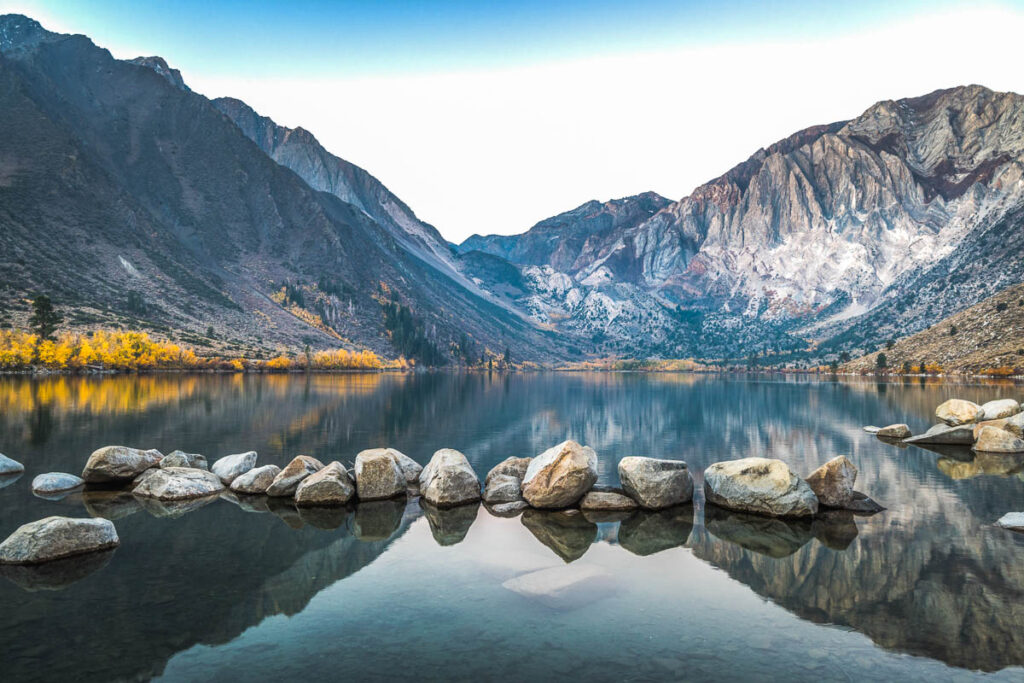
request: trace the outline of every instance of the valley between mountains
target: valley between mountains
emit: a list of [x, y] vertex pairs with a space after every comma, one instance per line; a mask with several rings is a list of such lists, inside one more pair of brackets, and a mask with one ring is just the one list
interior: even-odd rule
[[[603, 202], [594, 200], [538, 223], [519, 235], [489, 235], [482, 215], [479, 234], [453, 245], [372, 175], [326, 150], [308, 130], [284, 128], [233, 97], [209, 99], [188, 89], [187, 79], [157, 56], [120, 61], [84, 36], [52, 33], [24, 15], [3, 15], [0, 29], [0, 325], [23, 325], [30, 295], [46, 292], [64, 310], [70, 328], [129, 327], [222, 353], [257, 356], [285, 349], [366, 348], [388, 357], [407, 356], [425, 365], [472, 364], [509, 353], [517, 360], [551, 364], [598, 358], [694, 358], [716, 362], [757, 356], [770, 362], [815, 364], [877, 351], [881, 344], [926, 330], [1024, 280], [1024, 97], [971, 85], [873, 105], [851, 120], [812, 126], [754, 152], [750, 157], [677, 201], [652, 192]], [[1000, 330], [993, 330], [1005, 358], [1017, 348]]]

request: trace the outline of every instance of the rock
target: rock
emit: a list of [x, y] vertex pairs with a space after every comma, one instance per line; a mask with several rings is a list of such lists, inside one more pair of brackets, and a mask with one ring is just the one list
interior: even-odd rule
[[88, 483], [101, 483], [124, 482], [130, 481], [146, 470], [157, 466], [164, 456], [157, 450], [142, 450], [121, 446], [107, 446], [96, 450], [90, 455], [82, 474], [82, 479]]
[[893, 424], [879, 429], [875, 436], [882, 438], [890, 438], [903, 439], [912, 436], [912, 432], [906, 424]]
[[211, 467], [211, 471], [217, 475], [225, 485], [230, 485], [238, 477], [254, 468], [257, 460], [257, 453], [254, 451], [247, 452], [225, 456], [217, 460]]
[[871, 515], [885, 510], [886, 508], [882, 506], [862, 492], [854, 491], [851, 500], [841, 508], [860, 515]]
[[1002, 428], [1012, 433], [1018, 437], [1024, 438], [1024, 413], [1018, 413], [1018, 414], [1008, 418]]
[[950, 399], [938, 406], [935, 412], [936, 418], [950, 426], [955, 426], [972, 423], [982, 418], [981, 407], [974, 403], [969, 401], [958, 399]]
[[520, 480], [514, 476], [505, 474], [500, 474], [488, 478], [483, 495], [484, 502], [491, 505], [516, 502], [522, 500], [520, 488], [521, 484]]
[[423, 467], [411, 458], [397, 450], [392, 448], [375, 448], [362, 451], [357, 456], [365, 454], [375, 456], [383, 454], [393, 459], [398, 466], [404, 477], [407, 485], [416, 485], [422, 472]]
[[524, 499], [534, 508], [564, 508], [575, 504], [593, 485], [597, 480], [597, 456], [593, 449], [583, 446], [572, 440], [567, 440], [532, 459], [523, 478], [522, 491]]
[[1024, 441], [1010, 432], [993, 426], [986, 426], [981, 429], [974, 447], [974, 451], [996, 453], [1019, 453], [1024, 452]]
[[456, 450], [444, 448], [436, 451], [422, 473], [419, 484], [421, 496], [436, 507], [451, 507], [481, 500], [480, 483], [475, 472], [463, 453]]
[[353, 469], [356, 482], [357, 495], [361, 501], [371, 501], [388, 499], [405, 494], [407, 483], [405, 476], [395, 459], [385, 452], [386, 449], [372, 449], [358, 453], [356, 457]]
[[618, 511], [629, 510], [633, 510], [637, 508], [638, 504], [634, 499], [623, 493], [595, 491], [591, 490], [581, 500], [579, 505], [582, 510]]
[[438, 508], [425, 500], [421, 500], [420, 505], [428, 522], [432, 535], [439, 546], [449, 546], [457, 544], [463, 540], [477, 517], [479, 506], [478, 502], [447, 508]]
[[602, 567], [588, 564], [552, 567], [523, 574], [507, 580], [502, 584], [504, 588], [552, 609], [565, 610], [580, 608], [606, 598], [618, 592], [619, 586], [613, 574]]
[[162, 468], [173, 467], [183, 467], [200, 469], [205, 470], [209, 469], [205, 455], [186, 453], [179, 450], [175, 450], [162, 459], [159, 466]]
[[817, 497], [820, 503], [829, 507], [840, 508], [844, 507], [852, 500], [853, 488], [859, 471], [843, 454], [824, 464], [809, 475], [806, 480], [810, 487]]
[[995, 524], [1003, 528], [1024, 533], [1024, 512], [1010, 512], [1001, 517]]
[[678, 506], [655, 511], [642, 510], [621, 522], [618, 533], [619, 546], [638, 556], [648, 556], [672, 548], [683, 546], [688, 540], [693, 528], [693, 508], [689, 506]]
[[737, 460], [714, 463], [704, 470], [704, 484], [707, 501], [724, 508], [780, 517], [802, 517], [814, 515], [818, 509], [818, 499], [809, 485], [780, 460], [753, 457]]
[[341, 463], [335, 461], [301, 481], [295, 491], [296, 506], [338, 506], [346, 504], [355, 494], [355, 485], [347, 471]]
[[391, 537], [400, 528], [405, 508], [405, 502], [399, 499], [389, 499], [369, 502], [361, 500], [355, 510], [352, 520], [352, 527], [353, 535], [359, 540], [365, 542], [382, 541]]
[[47, 562], [42, 564], [0, 565], [0, 575], [15, 583], [21, 589], [32, 592], [41, 591], [60, 591], [104, 568], [110, 561], [117, 549], [112, 548], [81, 555]]
[[532, 458], [528, 457], [509, 457], [493, 468], [487, 475], [485, 482], [485, 488], [495, 476], [511, 476], [520, 481], [524, 478]]
[[723, 540], [759, 554], [774, 558], [783, 558], [794, 554], [813, 538], [812, 524], [809, 519], [787, 518], [770, 518], [755, 514], [725, 510], [713, 506], [705, 507], [705, 526], [708, 532]]
[[275, 465], [267, 465], [253, 468], [237, 476], [230, 484], [230, 489], [236, 493], [253, 495], [256, 494], [265, 494], [267, 490], [281, 471], [279, 467]]
[[525, 510], [529, 508], [529, 504], [522, 500], [514, 502], [491, 505], [486, 506], [488, 512], [497, 517], [513, 517], [517, 516]]
[[870, 434], [877, 434], [878, 432], [881, 428], [880, 428], [876, 426], [864, 426], [862, 430]]
[[0, 564], [35, 564], [113, 548], [119, 545], [119, 539], [113, 523], [105, 519], [74, 519], [65, 517], [53, 516], [21, 526], [0, 545]]
[[981, 419], [990, 420], [1005, 418], [1021, 413], [1021, 407], [1017, 400], [1011, 399], [1000, 399], [987, 402], [981, 406], [982, 415]]
[[597, 525], [587, 520], [577, 511], [556, 511], [533, 509], [526, 509], [521, 516], [521, 522], [541, 543], [548, 547], [566, 563], [570, 563], [582, 557], [596, 539], [598, 530]]
[[289, 497], [294, 495], [299, 484], [309, 476], [323, 469], [323, 464], [318, 460], [310, 456], [300, 455], [294, 458], [285, 468], [280, 471], [266, 491], [266, 495], [273, 497]]
[[631, 497], [644, 509], [660, 509], [690, 501], [693, 495], [693, 481], [685, 462], [681, 461], [640, 457], [625, 457], [619, 462], [618, 471], [622, 486], [626, 494]]
[[1005, 430], [1009, 422], [1007, 418], [998, 418], [1000, 419], [986, 420], [976, 423], [971, 427], [972, 431], [972, 443], [976, 441], [982, 429], [987, 426], [994, 427]]
[[36, 476], [33, 480], [31, 486], [33, 493], [37, 495], [47, 495], [65, 492], [73, 490], [84, 485], [84, 480], [74, 475], [63, 473], [47, 473]]
[[965, 425], [951, 427], [943, 423], [931, 426], [924, 434], [906, 438], [903, 443], [910, 444], [963, 445], [969, 445], [974, 443], [973, 426]]
[[154, 470], [153, 474], [149, 475], [131, 491], [134, 495], [145, 498], [154, 498], [165, 501], [174, 501], [205, 497], [218, 494], [225, 488], [216, 474], [193, 468], [169, 468]]
[[0, 475], [6, 475], [19, 474], [25, 471], [24, 465], [0, 453]]

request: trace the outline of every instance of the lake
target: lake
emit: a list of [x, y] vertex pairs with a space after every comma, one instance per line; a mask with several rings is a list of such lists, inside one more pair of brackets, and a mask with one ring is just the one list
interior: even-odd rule
[[[26, 464], [24, 476], [0, 488], [0, 539], [27, 522], [51, 515], [108, 517], [119, 530], [121, 548], [42, 569], [4, 568], [0, 587], [3, 680], [278, 680], [288, 677], [365, 680], [422, 679], [746, 680], [780, 676], [794, 681], [1022, 679], [1024, 660], [1024, 537], [992, 526], [1005, 511], [1024, 510], [1024, 456], [974, 457], [968, 448], [927, 449], [889, 445], [862, 431], [862, 426], [906, 422], [916, 434], [931, 425], [935, 406], [953, 396], [981, 402], [1000, 397], [1022, 398], [1024, 388], [1010, 384], [955, 385], [914, 380], [899, 383], [673, 374], [418, 374], [291, 376], [131, 376], [108, 378], [0, 378], [0, 452]], [[92, 450], [108, 443], [201, 453], [211, 459], [253, 448], [261, 464], [285, 465], [297, 453], [350, 464], [358, 450], [387, 444], [423, 463], [441, 446], [463, 450], [482, 480], [491, 467], [509, 456], [532, 456], [569, 437], [596, 449], [601, 483], [618, 484], [617, 461], [629, 455], [684, 459], [698, 484], [693, 507], [603, 520], [534, 511], [505, 519], [480, 506], [425, 512], [417, 500], [370, 503], [337, 510], [298, 510], [280, 502], [254, 504], [225, 496], [201, 507], [161, 505], [114, 492], [84, 492], [54, 501], [33, 497], [29, 484], [35, 475], [55, 470], [78, 474]], [[857, 487], [889, 509], [875, 516], [792, 523], [704, 509], [701, 471], [715, 461], [758, 455], [782, 459], [803, 476], [840, 453], [860, 468]]]

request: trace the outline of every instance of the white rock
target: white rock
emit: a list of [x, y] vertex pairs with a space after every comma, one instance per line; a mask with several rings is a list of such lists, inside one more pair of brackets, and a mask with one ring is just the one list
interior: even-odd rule
[[210, 470], [218, 476], [225, 485], [230, 485], [237, 477], [254, 468], [257, 460], [257, 453], [254, 451], [247, 452], [225, 456], [215, 461]]
[[267, 490], [281, 470], [277, 465], [264, 465], [266, 466], [256, 467], [240, 475], [233, 480], [230, 485], [230, 489], [236, 493], [249, 494], [265, 494]]
[[454, 449], [445, 448], [436, 451], [421, 474], [419, 484], [421, 497], [439, 507], [450, 507], [480, 500], [481, 496], [479, 479], [465, 455]]
[[818, 511], [819, 500], [809, 485], [780, 460], [753, 457], [738, 460], [714, 463], [704, 470], [705, 493], [708, 502], [724, 508], [780, 517], [802, 517], [814, 515]]
[[75, 519], [57, 516], [52, 516], [21, 526], [0, 545], [0, 564], [28, 564], [39, 563], [116, 547], [120, 543], [113, 523], [105, 519]]

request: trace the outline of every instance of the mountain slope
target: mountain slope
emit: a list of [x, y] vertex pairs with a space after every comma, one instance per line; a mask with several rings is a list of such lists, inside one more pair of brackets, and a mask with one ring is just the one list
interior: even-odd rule
[[48, 33], [32, 20], [10, 14], [0, 18], [0, 240], [4, 296], [8, 300], [43, 290], [65, 303], [98, 311], [100, 317], [131, 316], [150, 325], [199, 331], [212, 324], [218, 334], [241, 346], [359, 345], [392, 355], [402, 352], [391, 343], [381, 302], [395, 299], [413, 311], [419, 334], [444, 352], [463, 334], [496, 350], [510, 344], [519, 354], [548, 359], [558, 352], [551, 338], [495, 303], [482, 298], [412, 250], [362, 208], [310, 187], [297, 174], [273, 161], [207, 100], [147, 64], [119, 61], [84, 37]]

